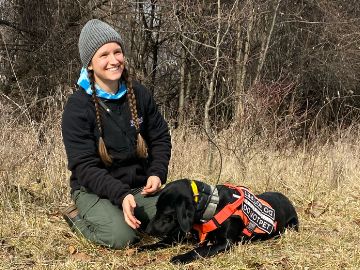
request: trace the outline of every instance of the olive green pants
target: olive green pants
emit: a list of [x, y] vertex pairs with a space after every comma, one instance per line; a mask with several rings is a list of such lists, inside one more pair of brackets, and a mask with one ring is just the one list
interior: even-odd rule
[[[73, 193], [72, 197], [78, 209], [81, 219], [76, 221], [72, 229], [93, 243], [105, 246], [110, 248], [117, 249], [123, 248], [130, 244], [133, 244], [139, 241], [139, 237], [136, 230], [132, 229], [125, 221], [122, 210], [118, 206], [114, 205], [107, 199], [100, 198], [95, 194], [88, 192], [83, 187]], [[137, 206], [134, 211], [135, 217], [141, 221], [141, 225], [140, 229], [145, 230], [147, 225], [156, 212], [156, 204], [158, 197], [157, 195], [151, 196], [143, 196], [138, 192], [134, 195]]]

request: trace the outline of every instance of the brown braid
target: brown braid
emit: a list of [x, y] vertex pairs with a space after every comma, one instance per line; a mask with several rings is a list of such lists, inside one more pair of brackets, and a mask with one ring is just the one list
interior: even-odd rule
[[98, 149], [100, 157], [103, 163], [107, 166], [111, 165], [112, 161], [112, 159], [107, 150], [103, 138], [103, 133], [100, 114], [98, 97], [96, 96], [95, 81], [93, 71], [89, 70], [88, 72], [91, 85], [93, 102], [94, 102], [95, 106], [96, 118], [96, 122], [100, 135], [99, 140], [99, 144]]
[[137, 109], [136, 104], [136, 99], [132, 85], [132, 81], [128, 71], [125, 66], [123, 73], [123, 77], [125, 81], [128, 90], [127, 95], [128, 100], [131, 113], [131, 115], [134, 125], [136, 129], [137, 137], [137, 141], [136, 152], [138, 157], [142, 158], [146, 158], [148, 154], [147, 151], [147, 146], [145, 141], [141, 135], [140, 132], [140, 125], [138, 117]]

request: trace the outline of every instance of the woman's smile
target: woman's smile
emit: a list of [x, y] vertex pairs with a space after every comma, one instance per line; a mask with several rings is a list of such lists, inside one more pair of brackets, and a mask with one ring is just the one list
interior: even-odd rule
[[124, 68], [124, 56], [121, 47], [118, 43], [114, 42], [109, 42], [100, 47], [93, 57], [88, 69], [93, 70], [96, 83], [105, 91], [111, 93], [115, 93], [118, 91], [119, 81], [122, 75]]
[[118, 71], [119, 70], [119, 66], [115, 67], [108, 68], [109, 71]]

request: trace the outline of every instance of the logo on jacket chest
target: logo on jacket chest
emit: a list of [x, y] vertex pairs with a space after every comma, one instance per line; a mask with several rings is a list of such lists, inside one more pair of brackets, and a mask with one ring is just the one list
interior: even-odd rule
[[[138, 122], [140, 126], [143, 122], [143, 117], [138, 117]], [[135, 121], [131, 119], [130, 122], [131, 127], [135, 126]]]

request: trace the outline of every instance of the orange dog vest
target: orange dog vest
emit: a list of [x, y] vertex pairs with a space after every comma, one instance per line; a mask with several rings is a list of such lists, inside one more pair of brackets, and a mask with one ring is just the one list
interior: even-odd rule
[[232, 203], [227, 205], [221, 210], [210, 220], [205, 223], [200, 224], [196, 224], [192, 227], [199, 232], [200, 243], [205, 240], [208, 233], [218, 228], [226, 220], [231, 216], [239, 216], [242, 220], [245, 226], [242, 232], [245, 235], [249, 237], [254, 233], [261, 234], [267, 233], [268, 234], [276, 230], [275, 211], [267, 202], [257, 197], [245, 187], [240, 187], [228, 184], [226, 184], [227, 187], [236, 190], [239, 195], [232, 195], [238, 199]]

